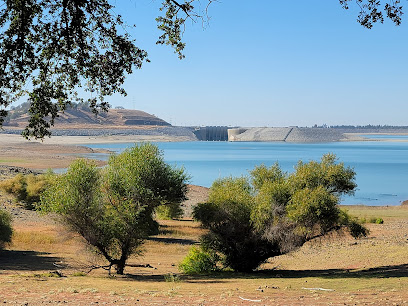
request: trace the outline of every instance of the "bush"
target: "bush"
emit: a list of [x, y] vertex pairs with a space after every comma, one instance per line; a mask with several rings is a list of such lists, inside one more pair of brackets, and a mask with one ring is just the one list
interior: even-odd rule
[[111, 156], [107, 166], [103, 169], [98, 169], [94, 163], [84, 160], [78, 160], [71, 165], [66, 174], [60, 175], [50, 187], [42, 195], [40, 209], [46, 212], [54, 212], [61, 215], [63, 219], [73, 230], [77, 232], [109, 262], [109, 268], [115, 266], [118, 274], [123, 274], [127, 259], [133, 254], [139, 254], [144, 240], [150, 235], [158, 232], [158, 224], [153, 218], [156, 207], [172, 203], [178, 203], [184, 200], [187, 190], [187, 176], [182, 169], [172, 167], [164, 162], [163, 155], [156, 145], [144, 144], [126, 150], [118, 155]]
[[170, 203], [172, 204], [158, 206], [155, 211], [157, 218], [163, 220], [179, 219], [182, 218], [184, 213], [180, 203]]
[[252, 271], [269, 258], [283, 254], [302, 246], [305, 242], [330, 232], [346, 229], [355, 238], [367, 235], [368, 231], [357, 221], [339, 208], [340, 196], [344, 194], [352, 194], [356, 186], [354, 182], [355, 173], [353, 169], [344, 167], [342, 163], [337, 163], [334, 155], [329, 154], [323, 156], [320, 162], [298, 163], [293, 174], [284, 173], [277, 164], [269, 168], [264, 166], [256, 167], [251, 173], [251, 178], [226, 178], [215, 181], [210, 190], [209, 199], [207, 203], [198, 204], [193, 211], [193, 215], [196, 220], [201, 221], [203, 227], [210, 231], [201, 238], [204, 248], [223, 255], [223, 264], [237, 271], [245, 272]]
[[377, 224], [383, 224], [384, 222], [385, 221], [381, 218], [377, 218], [375, 222]]
[[374, 218], [376, 219], [372, 221], [375, 221], [371, 223], [379, 224], [383, 224], [384, 222], [385, 221], [381, 218]]
[[368, 223], [379, 224], [383, 224], [384, 222], [384, 220], [382, 218], [378, 217], [379, 218], [375, 217], [372, 217], [368, 219], [368, 220], [364, 218], [360, 219], [360, 222], [363, 223]]
[[0, 248], [3, 248], [5, 244], [11, 242], [12, 234], [13, 233], [11, 225], [11, 217], [9, 213], [5, 211], [0, 210]]
[[46, 174], [35, 175], [33, 174], [24, 175], [22, 174], [18, 174], [14, 177], [0, 182], [0, 188], [9, 194], [15, 196], [16, 200], [24, 204], [25, 208], [29, 209], [33, 209], [36, 203], [40, 201], [41, 194], [46, 188], [52, 180], [53, 174], [51, 171]]
[[12, 178], [5, 180], [0, 182], [0, 189], [1, 189], [7, 193], [15, 196], [17, 201], [21, 201], [25, 200], [27, 196], [26, 185], [26, 180], [24, 175], [22, 174], [18, 174]]
[[215, 252], [207, 252], [202, 249], [198, 247], [192, 247], [187, 255], [179, 265], [179, 270], [184, 273], [192, 275], [195, 274], [201, 274], [214, 272], [218, 270], [217, 265], [219, 258]]

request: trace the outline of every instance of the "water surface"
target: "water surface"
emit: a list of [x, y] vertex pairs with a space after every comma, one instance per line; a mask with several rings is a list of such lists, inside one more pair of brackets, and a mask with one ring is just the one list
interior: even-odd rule
[[[389, 205], [399, 205], [401, 201], [408, 200], [408, 190], [407, 186], [408, 176], [408, 142], [391, 142], [365, 141], [363, 142], [343, 142], [308, 144], [277, 142], [268, 143], [258, 142], [178, 142], [156, 143], [164, 153], [165, 160], [169, 163], [184, 167], [192, 177], [191, 182], [193, 184], [209, 187], [215, 179], [227, 176], [238, 176], [245, 175], [257, 165], [264, 164], [268, 166], [278, 162], [285, 171], [292, 172], [298, 160], [306, 162], [313, 160], [319, 160], [322, 155], [330, 152], [335, 154], [347, 166], [353, 167], [357, 173], [356, 180], [358, 187], [355, 196], [343, 198], [342, 204]], [[86, 146], [93, 148], [102, 148], [111, 150], [118, 153], [133, 144], [115, 143], [113, 144], [91, 144]], [[96, 158], [107, 159], [108, 154], [96, 154]]]

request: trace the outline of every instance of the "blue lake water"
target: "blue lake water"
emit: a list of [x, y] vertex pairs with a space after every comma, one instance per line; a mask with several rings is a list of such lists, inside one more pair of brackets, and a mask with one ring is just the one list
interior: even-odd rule
[[376, 139], [381, 140], [387, 139], [400, 140], [408, 140], [408, 135], [399, 135], [379, 134], [363, 134], [362, 137], [369, 139], [376, 140]]
[[[329, 152], [335, 153], [341, 162], [354, 168], [357, 174], [356, 179], [358, 189], [354, 197], [345, 197], [341, 203], [346, 204], [385, 205], [399, 205], [401, 201], [408, 200], [408, 142], [390, 142], [366, 141], [364, 142], [344, 142], [309, 144], [302, 144], [279, 142], [270, 143], [252, 142], [178, 142], [156, 143], [163, 151], [165, 160], [170, 163], [179, 166], [183, 166], [192, 177], [190, 182], [193, 184], [210, 187], [214, 180], [221, 177], [246, 175], [255, 165], [264, 164], [268, 166], [278, 162], [285, 171], [292, 172], [298, 160], [308, 161], [313, 160], [319, 160], [322, 155]], [[133, 144], [91, 144], [86, 146], [93, 148], [104, 148], [118, 153]], [[104, 154], [93, 154], [93, 158], [107, 159], [108, 155]]]

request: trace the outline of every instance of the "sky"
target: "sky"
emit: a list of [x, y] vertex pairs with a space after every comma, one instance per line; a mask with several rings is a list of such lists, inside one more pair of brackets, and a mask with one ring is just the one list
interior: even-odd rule
[[282, 126], [343, 125], [408, 125], [408, 64], [408, 14], [400, 27], [396, 27], [390, 21], [376, 25], [370, 31], [357, 23], [358, 9], [343, 10], [337, 0], [301, 0], [285, 1], [269, 0], [247, 1], [219, 1], [211, 4], [208, 13], [211, 18], [208, 25], [188, 22], [184, 35], [186, 59], [180, 60], [170, 47], [154, 44], [160, 34], [154, 19], [159, 13], [160, 0], [115, 0], [115, 12], [122, 15], [127, 22], [137, 26], [129, 32], [136, 40], [137, 46], [147, 51], [151, 61], [128, 77], [124, 85], [129, 96], [114, 96], [107, 99], [113, 106], [142, 110], [155, 115], [175, 125]]

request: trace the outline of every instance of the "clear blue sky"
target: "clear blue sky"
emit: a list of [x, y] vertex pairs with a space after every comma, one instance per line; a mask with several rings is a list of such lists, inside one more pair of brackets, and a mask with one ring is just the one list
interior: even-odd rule
[[138, 109], [154, 114], [176, 125], [298, 126], [349, 124], [375, 124], [408, 125], [408, 71], [407, 67], [408, 49], [408, 14], [401, 27], [395, 27], [389, 20], [368, 31], [356, 22], [358, 12], [354, 10], [343, 10], [337, 0], [251, 1], [222, 1], [212, 4], [209, 10], [210, 25], [203, 29], [200, 23], [188, 24], [184, 37], [187, 46], [185, 50], [186, 58], [180, 61], [169, 47], [154, 45], [159, 33], [154, 19], [158, 14], [159, 0], [116, 0], [116, 12], [122, 14], [125, 20], [138, 27], [130, 32], [137, 41], [138, 46], [148, 51], [151, 62], [127, 78], [125, 85], [128, 97], [115, 96], [109, 99], [112, 105]]

